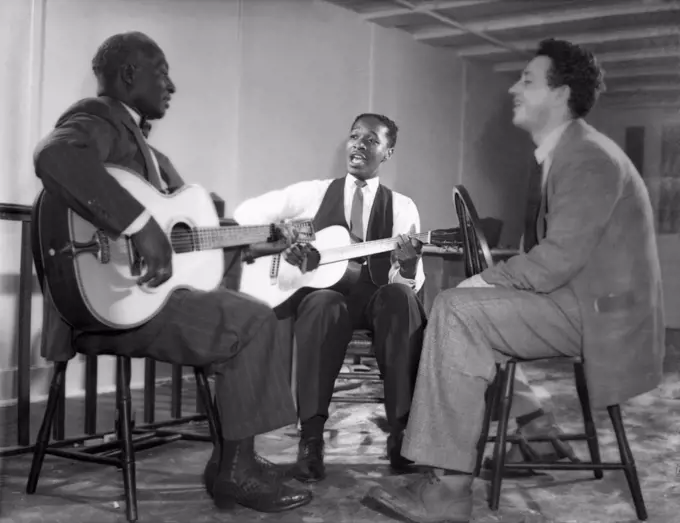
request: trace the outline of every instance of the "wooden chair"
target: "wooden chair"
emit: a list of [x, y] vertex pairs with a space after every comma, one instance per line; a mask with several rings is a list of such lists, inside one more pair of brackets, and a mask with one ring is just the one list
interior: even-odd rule
[[[64, 406], [64, 384], [68, 361], [55, 361], [45, 413], [38, 433], [26, 488], [27, 495], [35, 493], [46, 453], [47, 454], [85, 462], [116, 466], [122, 470], [126, 504], [126, 516], [128, 521], [133, 522], [138, 520], [135, 465], [135, 451], [160, 445], [181, 439], [220, 442], [221, 432], [217, 410], [213, 402], [205, 370], [201, 368], [193, 368], [198, 392], [206, 416], [210, 431], [210, 438], [201, 435], [181, 432], [147, 426], [135, 429], [132, 416], [130, 384], [131, 368], [131, 358], [122, 356], [116, 356], [116, 414], [115, 429], [116, 439], [98, 445], [69, 448], [60, 440], [50, 446], [50, 435], [57, 411]], [[33, 207], [31, 226], [33, 257], [39, 282], [42, 289], [44, 271], [38, 241], [37, 228], [40, 196]], [[92, 390], [88, 390], [88, 395], [96, 395], [96, 387]], [[96, 360], [96, 356], [88, 356], [88, 360]]]
[[[592, 414], [585, 376], [583, 358], [557, 358], [558, 361], [568, 361], [573, 364], [577, 391], [584, 421], [584, 433], [563, 435], [559, 438], [564, 441], [586, 441], [591, 461], [574, 463], [505, 464], [506, 444], [519, 442], [518, 436], [506, 434], [512, 403], [514, 378], [517, 364], [529, 361], [541, 361], [547, 358], [528, 360], [512, 358], [502, 364], [497, 364], [497, 375], [489, 389], [488, 398], [478, 449], [475, 475], [479, 475], [486, 443], [494, 443], [489, 506], [494, 511], [498, 510], [502, 480], [505, 470], [591, 470], [596, 479], [602, 479], [604, 470], [624, 470], [639, 521], [647, 520], [647, 514], [633, 456], [628, 443], [619, 405], [612, 405], [607, 407], [619, 449], [620, 461], [608, 463], [601, 462], [599, 444]], [[454, 187], [453, 197], [464, 240], [464, 256], [469, 277], [493, 265], [491, 254], [480, 226], [478, 217], [468, 193], [462, 185]], [[499, 421], [495, 437], [488, 436], [492, 416]], [[527, 438], [526, 441], [547, 441], [546, 438]]]

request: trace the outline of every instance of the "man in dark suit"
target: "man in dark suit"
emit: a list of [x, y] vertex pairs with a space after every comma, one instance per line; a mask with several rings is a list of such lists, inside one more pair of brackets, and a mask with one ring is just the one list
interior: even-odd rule
[[[223, 441], [213, 452], [215, 467], [206, 477], [206, 487], [219, 508], [227, 508], [236, 503], [259, 511], [276, 512], [304, 505], [311, 500], [311, 493], [286, 486], [273, 466], [254, 452], [254, 436], [295, 422], [296, 414], [275, 332], [277, 320], [271, 309], [239, 293], [221, 287], [211, 292], [180, 290], [173, 293], [158, 315], [140, 327], [114, 333], [82, 332], [73, 330], [63, 322], [46, 297], [47, 328], [44, 334], [51, 348], [48, 358], [66, 360], [73, 356], [74, 348], [85, 354], [117, 354], [135, 357], [147, 357], [166, 362], [191, 366], [211, 366], [216, 376], [216, 399], [222, 422]], [[160, 190], [170, 192], [185, 184], [166, 157], [148, 146], [140, 128], [147, 121], [164, 117], [175, 89], [164, 53], [154, 41], [142, 33], [116, 34], [105, 41], [95, 55], [92, 65], [98, 81], [98, 97], [78, 101], [60, 117], [53, 131], [39, 144], [35, 153], [35, 168], [47, 191], [64, 200], [65, 204], [84, 218], [114, 237], [128, 235], [149, 268], [139, 280], [140, 285], [159, 286], [172, 276], [171, 247], [168, 238], [154, 218], [146, 211], [144, 202], [136, 200], [107, 173], [104, 164], [114, 164], [134, 170]], [[252, 247], [253, 255], [284, 249], [293, 240], [287, 229], [281, 229], [287, 238], [277, 246], [257, 245]]]
[[[390, 431], [387, 441], [387, 452], [393, 468], [403, 470], [411, 464], [401, 456], [401, 443], [409, 412], [426, 319], [424, 309], [417, 295], [424, 282], [420, 241], [407, 235], [420, 230], [420, 219], [416, 205], [411, 199], [380, 184], [379, 173], [381, 166], [392, 157], [398, 134], [397, 124], [386, 116], [377, 114], [360, 114], [353, 120], [346, 143], [346, 175], [340, 178], [304, 181], [248, 200], [235, 209], [234, 218], [241, 224], [254, 224], [293, 219], [312, 219], [317, 232], [334, 225], [348, 228], [353, 241], [359, 242], [398, 237], [396, 250], [362, 258], [359, 282], [345, 295], [333, 289], [302, 290], [275, 309], [278, 318], [292, 322], [296, 345], [297, 389], [301, 436], [294, 476], [302, 482], [317, 482], [325, 477], [323, 432], [328, 416], [335, 383], [354, 329], [368, 329], [372, 332], [376, 359], [384, 380], [386, 415]], [[319, 260], [308, 244], [298, 243], [285, 252], [285, 259], [297, 267], [306, 262], [306, 270], [314, 270]]]
[[404, 487], [388, 486], [374, 490], [370, 495], [379, 503], [416, 522], [469, 521], [472, 509], [471, 482], [483, 416], [485, 391], [495, 374], [495, 362], [511, 356], [529, 359], [564, 356], [584, 356], [588, 390], [594, 408], [618, 404], [655, 388], [660, 383], [665, 349], [661, 277], [651, 204], [645, 184], [629, 158], [615, 143], [582, 120], [592, 108], [603, 84], [601, 69], [591, 53], [566, 41], [546, 40], [510, 91], [514, 99], [514, 124], [530, 133], [537, 146], [539, 204], [530, 230], [525, 235], [525, 252], [480, 273], [458, 288], [444, 291], [434, 301], [427, 328], [411, 414], [404, 441], [404, 456], [433, 469]]

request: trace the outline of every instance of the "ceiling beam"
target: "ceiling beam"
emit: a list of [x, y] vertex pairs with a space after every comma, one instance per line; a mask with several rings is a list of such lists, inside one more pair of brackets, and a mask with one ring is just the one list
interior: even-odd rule
[[635, 85], [628, 85], [630, 86], [623, 85], [607, 88], [606, 93], [611, 94], [617, 93], [658, 92], [668, 92], [672, 93], [677, 91], [680, 95], [680, 82], [672, 83], [659, 83], [654, 83]]
[[397, 7], [389, 9], [382, 9], [371, 11], [359, 12], [364, 20], [369, 21], [378, 22], [384, 19], [397, 16], [408, 15], [414, 13], [427, 13], [431, 11], [440, 10], [447, 10], [466, 7], [475, 6], [498, 2], [500, 0], [455, 0], [451, 1], [428, 1], [420, 3], [412, 9], [407, 7]]
[[[490, 33], [495, 31], [514, 30], [541, 27], [557, 24], [620, 16], [628, 16], [673, 11], [680, 11], [680, 2], [673, 0], [662, 3], [639, 2], [639, 0], [623, 2], [613, 5], [598, 5], [586, 7], [582, 6], [571, 8], [561, 7], [550, 11], [534, 12], [529, 12], [518, 15], [497, 17], [476, 21], [466, 22], [465, 27], [471, 31]], [[440, 38], [463, 36], [467, 31], [453, 28], [430, 28], [415, 32], [413, 35], [416, 40], [425, 41]]]
[[[600, 63], [611, 63], [664, 58], [676, 58], [680, 57], [680, 47], [666, 47], [664, 48], [656, 48], [613, 52], [597, 54], [596, 57]], [[523, 70], [526, 66], [526, 62], [522, 61], [517, 61], [513, 62], [505, 62], [497, 64], [493, 68], [495, 72], [518, 72]]]
[[[496, 46], [508, 48], [512, 52], [521, 55], [525, 54], [523, 52], [502, 41], [495, 38], [481, 31], [474, 30], [452, 18], [452, 17], [442, 15], [430, 9], [431, 10], [423, 10], [428, 16], [435, 19], [445, 25], [461, 31], [465, 34], [471, 34]], [[418, 6], [406, 0], [391, 0], [396, 4], [402, 5], [414, 11]]]
[[680, 77], [680, 67], [676, 68], [660, 67], [659, 66], [653, 67], [647, 66], [645, 67], [624, 68], [618, 69], [608, 69], [605, 73], [605, 81], [612, 79], [621, 79], [638, 78], [650, 76], [659, 76]]
[[[671, 36], [680, 36], [680, 26], [666, 26], [664, 27], [648, 27], [637, 29], [621, 29], [610, 31], [563, 35], [557, 35], [553, 38], [567, 40], [573, 44], [582, 45], [617, 43], [627, 40], [637, 40], [651, 38], [659, 38]], [[458, 52], [459, 56], [465, 58], [477, 58], [509, 53], [508, 49], [492, 45], [481, 45], [461, 48]], [[536, 49], [540, 39], [506, 41], [513, 47], [523, 51], [531, 51]]]

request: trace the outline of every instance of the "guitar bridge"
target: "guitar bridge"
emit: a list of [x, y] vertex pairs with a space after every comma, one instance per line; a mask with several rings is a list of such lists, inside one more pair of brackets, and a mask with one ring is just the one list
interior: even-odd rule
[[101, 230], [97, 230], [93, 235], [91, 240], [87, 242], [80, 242], [72, 241], [63, 246], [57, 253], [69, 256], [73, 258], [82, 254], [89, 253], [94, 255], [102, 264], [106, 264], [110, 262], [110, 245], [108, 236]]

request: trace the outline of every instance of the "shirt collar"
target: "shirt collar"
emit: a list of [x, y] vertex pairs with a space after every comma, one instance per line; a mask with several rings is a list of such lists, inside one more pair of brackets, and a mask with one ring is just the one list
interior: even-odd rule
[[[364, 188], [365, 191], [376, 192], [379, 185], [379, 178], [377, 175], [376, 177], [366, 180], [366, 184], [367, 184]], [[355, 186], [355, 181], [359, 179], [353, 175], [348, 173], [346, 176], [345, 186], [350, 188], [353, 190]]]
[[141, 117], [139, 114], [126, 104], [122, 102], [120, 102], [127, 111], [131, 116], [134, 122], [139, 126], [141, 121]]
[[569, 124], [569, 121], [562, 124], [550, 132], [536, 149], [534, 153], [537, 163], [541, 165], [551, 156], [559, 141], [563, 133]]

